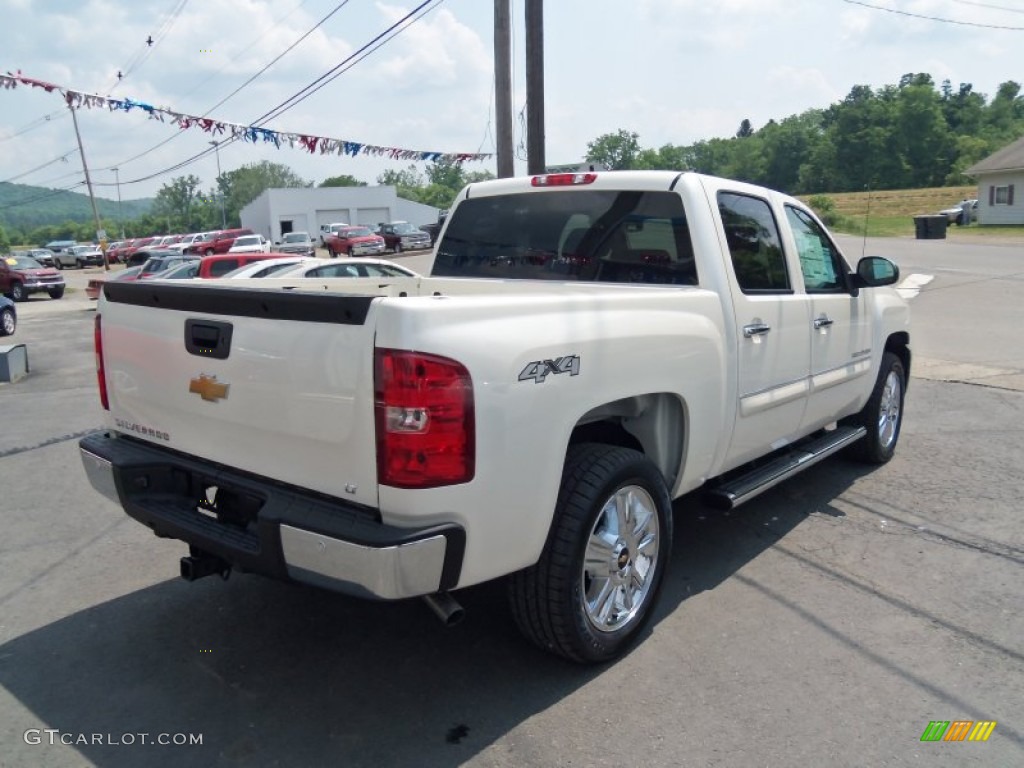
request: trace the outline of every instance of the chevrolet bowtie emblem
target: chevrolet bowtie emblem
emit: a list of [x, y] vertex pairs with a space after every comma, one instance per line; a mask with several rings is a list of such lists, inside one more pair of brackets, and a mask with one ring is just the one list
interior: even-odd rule
[[204, 401], [215, 402], [220, 399], [225, 399], [228, 394], [229, 385], [217, 382], [216, 376], [208, 376], [202, 373], [198, 378], [190, 379], [189, 393], [199, 394]]

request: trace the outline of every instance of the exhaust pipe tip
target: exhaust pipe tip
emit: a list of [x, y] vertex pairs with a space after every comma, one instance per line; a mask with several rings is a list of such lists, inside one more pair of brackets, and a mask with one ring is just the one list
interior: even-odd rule
[[445, 626], [450, 627], [456, 626], [463, 620], [465, 612], [463, 607], [447, 592], [441, 592], [433, 594], [426, 595], [422, 598]]

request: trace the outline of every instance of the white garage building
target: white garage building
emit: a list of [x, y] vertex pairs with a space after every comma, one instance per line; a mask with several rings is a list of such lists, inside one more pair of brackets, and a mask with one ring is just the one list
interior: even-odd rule
[[275, 242], [279, 241], [283, 234], [294, 231], [306, 231], [316, 241], [321, 226], [340, 222], [370, 226], [373, 230], [382, 222], [407, 221], [417, 226], [436, 222], [439, 210], [434, 207], [399, 198], [395, 186], [366, 186], [368, 187], [282, 188], [268, 189], [240, 211], [241, 226], [249, 228]]

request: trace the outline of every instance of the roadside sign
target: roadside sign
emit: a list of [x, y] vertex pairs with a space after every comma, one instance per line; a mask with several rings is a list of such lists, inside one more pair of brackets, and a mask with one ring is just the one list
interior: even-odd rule
[[101, 241], [106, 239], [107, 235], [105, 229], [98, 229], [96, 232], [97, 241]]

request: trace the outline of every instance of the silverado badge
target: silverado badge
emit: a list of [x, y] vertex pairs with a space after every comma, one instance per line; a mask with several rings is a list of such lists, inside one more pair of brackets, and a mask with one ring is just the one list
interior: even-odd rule
[[229, 385], [217, 381], [216, 376], [209, 376], [202, 374], [197, 378], [190, 379], [189, 392], [199, 394], [204, 401], [215, 402], [228, 396]]

